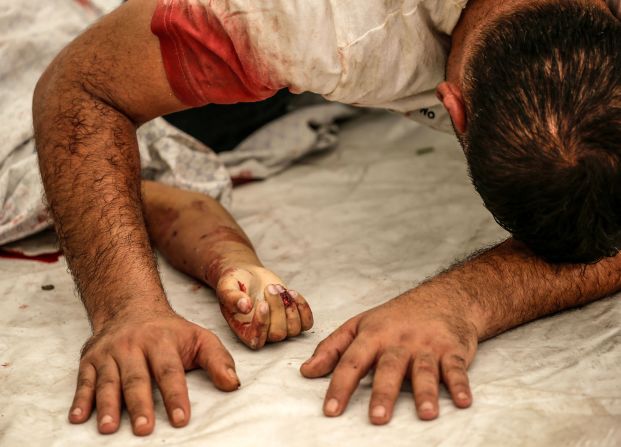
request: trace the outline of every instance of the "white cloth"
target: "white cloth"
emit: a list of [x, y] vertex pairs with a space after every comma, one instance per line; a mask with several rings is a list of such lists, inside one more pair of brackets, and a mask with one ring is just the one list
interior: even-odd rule
[[[230, 447], [390, 447], [433, 446], [458, 447], [619, 447], [621, 443], [621, 299], [617, 296], [529, 324], [481, 344], [469, 375], [475, 401], [469, 410], [456, 410], [444, 388], [440, 395], [440, 418], [427, 422], [417, 420], [410, 386], [401, 390], [391, 423], [383, 428], [368, 423], [368, 404], [371, 393], [370, 376], [364, 379], [340, 418], [325, 418], [320, 411], [329, 378], [306, 380], [297, 370], [319, 342], [349, 318], [403, 292], [464, 254], [506, 236], [482, 205], [467, 176], [463, 155], [454, 137], [425, 129], [395, 115], [380, 113], [353, 122], [342, 131], [339, 150], [316, 157], [266, 181], [236, 189], [232, 211], [257, 248], [263, 262], [308, 299], [315, 314], [315, 327], [306, 335], [253, 352], [236, 340], [222, 317], [213, 292], [197, 288], [191, 279], [162, 262], [161, 271], [168, 297], [178, 313], [215, 332], [234, 357], [243, 387], [230, 394], [216, 390], [201, 370], [187, 374], [193, 418], [188, 426], [180, 430], [170, 427], [160, 395], [155, 389], [156, 432], [147, 439], [133, 436], [126, 412], [118, 433], [108, 436], [98, 435], [95, 416], [83, 425], [71, 425], [66, 418], [75, 387], [80, 348], [91, 332], [64, 261], [52, 265], [0, 260], [0, 446], [9, 447], [123, 446]], [[415, 148], [434, 147], [434, 152], [419, 156]], [[42, 285], [54, 284], [53, 291], [40, 290]]]

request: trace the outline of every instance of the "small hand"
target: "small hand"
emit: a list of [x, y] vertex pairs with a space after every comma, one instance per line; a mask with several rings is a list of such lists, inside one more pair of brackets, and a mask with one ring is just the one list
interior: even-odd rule
[[240, 386], [232, 357], [213, 333], [176, 315], [171, 311], [164, 315], [117, 318], [91, 337], [83, 347], [78, 376], [77, 387], [69, 415], [70, 423], [84, 423], [89, 417], [96, 404], [99, 431], [103, 434], [111, 434], [119, 428], [121, 413], [121, 402], [124, 401], [130, 417], [134, 434], [143, 436], [152, 433], [155, 423], [151, 376], [153, 375], [162, 396], [171, 426], [180, 427], [187, 425], [190, 419], [190, 405], [185, 376], [185, 371], [201, 367], [205, 370], [217, 388], [226, 391], [233, 391]]
[[324, 400], [324, 414], [328, 416], [338, 416], [343, 413], [360, 380], [375, 366], [373, 387], [369, 410], [369, 418], [373, 424], [386, 424], [391, 419], [394, 405], [406, 376], [411, 379], [418, 416], [424, 420], [434, 419], [439, 415], [438, 400], [440, 379], [445, 383], [457, 408], [467, 408], [473, 403], [466, 370], [476, 354], [477, 334], [475, 326], [464, 318], [465, 312], [461, 312], [449, 305], [444, 306], [441, 301], [410, 296], [401, 296], [383, 305], [352, 318], [319, 344], [311, 358], [301, 366], [301, 373], [308, 378], [320, 377], [334, 372]]
[[309, 330], [313, 324], [313, 316], [310, 307], [302, 295], [293, 290], [288, 290], [281, 279], [269, 270], [253, 265], [246, 265], [235, 268], [228, 269], [222, 276], [218, 282], [216, 292], [219, 299], [222, 312], [230, 327], [240, 339], [244, 343], [252, 349], [261, 349], [266, 342], [275, 342], [299, 335], [303, 331]]

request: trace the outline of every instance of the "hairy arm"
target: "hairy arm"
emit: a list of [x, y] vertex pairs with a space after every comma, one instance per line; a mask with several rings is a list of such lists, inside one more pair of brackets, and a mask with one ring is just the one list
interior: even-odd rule
[[156, 4], [156, 0], [130, 0], [82, 34], [57, 56], [40, 79], [34, 95], [33, 116], [41, 172], [48, 201], [66, 258], [93, 327], [93, 335], [84, 346], [79, 368], [77, 386], [69, 416], [72, 423], [85, 423], [96, 405], [98, 426], [100, 433], [112, 433], [118, 429], [121, 417], [121, 401], [127, 408], [135, 435], [151, 434], [155, 421], [151, 376], [157, 381], [171, 424], [177, 427], [185, 426], [190, 420], [190, 405], [185, 377], [185, 370], [203, 368], [217, 387], [223, 390], [235, 390], [239, 385], [231, 356], [211, 332], [176, 315], [169, 306], [162, 287], [144, 221], [141, 205], [140, 163], [135, 130], [140, 124], [154, 117], [184, 108], [171, 92], [164, 70], [157, 39], [150, 33], [150, 20]]
[[535, 256], [527, 247], [511, 238], [493, 248], [476, 254], [420, 286], [422, 290], [431, 295], [451, 297], [450, 301], [458, 310], [470, 315], [470, 319], [476, 324], [479, 342], [485, 340], [512, 328], [550, 314], [587, 304], [621, 290], [621, 254], [591, 265], [575, 264], [550, 264]]
[[374, 366], [373, 390], [369, 408], [369, 418], [373, 424], [385, 424], [390, 421], [402, 381], [408, 376], [412, 383], [418, 416], [426, 421], [438, 417], [438, 384], [441, 379], [448, 389], [457, 408], [465, 408], [471, 405], [472, 397], [466, 370], [474, 358], [478, 343], [517, 326], [562, 310], [584, 305], [621, 290], [621, 255], [590, 265], [551, 265], [536, 257], [521, 243], [510, 239], [495, 247], [479, 253], [386, 303], [352, 318], [321, 342], [310, 359], [302, 365], [301, 373], [310, 379], [334, 372], [324, 400], [324, 413], [328, 416], [340, 416], [361, 379]]
[[167, 307], [147, 234], [141, 209], [140, 180], [140, 162], [135, 131], [138, 125], [152, 118], [183, 107], [170, 91], [163, 68], [157, 40], [150, 32], [149, 21], [156, 1], [132, 0], [93, 26], [64, 49], [50, 65], [38, 83], [33, 102], [34, 126], [41, 171], [47, 198], [66, 258], [95, 331], [107, 320], [130, 306]]

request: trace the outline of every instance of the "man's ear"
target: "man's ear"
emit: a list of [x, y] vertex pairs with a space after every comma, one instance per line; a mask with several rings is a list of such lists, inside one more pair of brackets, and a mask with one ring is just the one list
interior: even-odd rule
[[459, 87], [452, 83], [448, 82], [442, 82], [437, 88], [436, 92], [438, 97], [450, 115], [457, 131], [462, 134], [465, 134], [467, 129], [467, 122], [466, 109], [462, 93]]

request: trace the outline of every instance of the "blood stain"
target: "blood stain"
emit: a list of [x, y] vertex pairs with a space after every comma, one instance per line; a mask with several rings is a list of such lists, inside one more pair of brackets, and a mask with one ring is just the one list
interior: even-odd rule
[[247, 292], [247, 288], [246, 287], [242, 282], [238, 281], [238, 285], [240, 290], [245, 293]]
[[30, 256], [20, 252], [3, 249], [0, 249], [0, 258], [13, 259], [26, 260], [30, 260], [45, 263], [53, 263], [57, 262], [62, 255], [62, 251], [58, 251], [53, 253]]
[[23, 304], [19, 306], [19, 309], [26, 309], [30, 306], [26, 304]]
[[294, 303], [294, 301], [289, 292], [285, 290], [286, 291], [281, 292], [280, 295], [281, 298], [285, 307], [289, 307], [293, 305]]

